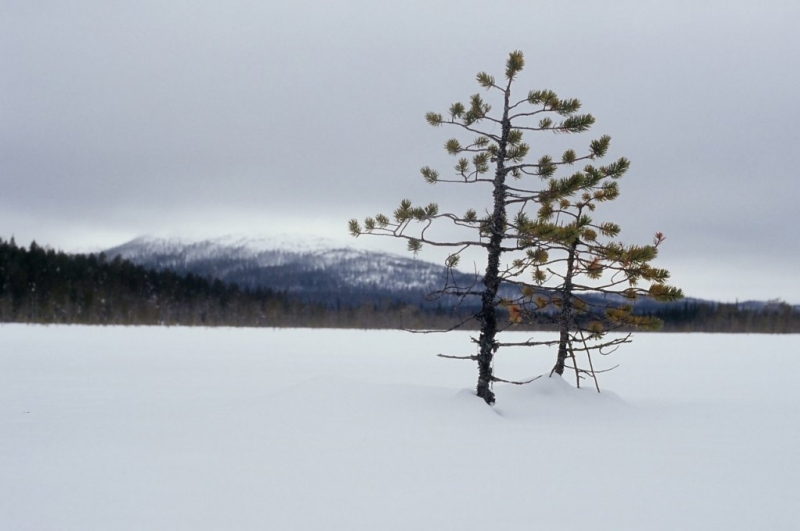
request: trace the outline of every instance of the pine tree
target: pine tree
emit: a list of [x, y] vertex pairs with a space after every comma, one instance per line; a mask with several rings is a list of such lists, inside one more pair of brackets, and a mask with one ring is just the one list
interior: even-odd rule
[[[523, 343], [528, 346], [543, 345], [558, 345], [557, 360], [551, 373], [562, 375], [570, 359], [579, 386], [584, 375], [591, 376], [599, 392], [591, 352], [607, 352], [631, 340], [631, 332], [611, 339], [606, 338], [609, 331], [637, 329], [658, 330], [663, 323], [657, 317], [633, 314], [634, 302], [642, 296], [658, 302], [673, 302], [683, 297], [681, 290], [667, 284], [669, 271], [651, 266], [665, 237], [657, 232], [651, 245], [627, 245], [609, 239], [618, 235], [621, 229], [613, 222], [594, 222], [588, 213], [593, 212], [599, 203], [615, 199], [619, 193], [616, 181], [626, 172], [629, 165], [625, 158], [614, 163], [596, 168], [590, 165], [569, 177], [582, 192], [578, 201], [564, 196], [573, 186], [560, 187], [568, 181], [562, 180], [539, 197], [540, 208], [534, 221], [521, 210], [512, 224], [519, 242], [529, 246], [524, 257], [512, 261], [506, 281], [520, 286], [520, 295], [518, 299], [502, 301], [509, 307], [512, 322], [556, 323], [559, 334], [559, 340]], [[532, 276], [533, 284], [513, 280], [529, 270]], [[579, 366], [576, 353], [584, 355], [589, 366], [583, 368]], [[551, 201], [560, 197], [556, 206]]]
[[[562, 342], [566, 353], [577, 350], [573, 343], [585, 332], [583, 322], [575, 314], [583, 311], [584, 301], [576, 295], [583, 291], [583, 284], [575, 284], [575, 276], [608, 272], [635, 270], [626, 278], [631, 283], [647, 279], [661, 286], [650, 293], [668, 298], [680, 297], [680, 291], [662, 285], [669, 273], [651, 268], [647, 263], [655, 256], [655, 245], [646, 249], [619, 247], [609, 243], [605, 249], [587, 238], [594, 229], [613, 237], [619, 231], [611, 223], [595, 228], [584, 212], [600, 202], [615, 198], [618, 191], [615, 182], [630, 166], [625, 158], [596, 168], [589, 163], [606, 155], [611, 141], [607, 135], [591, 142], [587, 151], [580, 155], [570, 148], [557, 160], [546, 154], [534, 162], [525, 162], [531, 148], [522, 138], [529, 133], [573, 134], [587, 131], [596, 121], [591, 114], [580, 113], [580, 100], [560, 97], [551, 90], [531, 90], [523, 97], [512, 97], [512, 86], [525, 65], [522, 51], [509, 53], [503, 82], [484, 72], [477, 73], [477, 82], [484, 90], [498, 96], [501, 107], [497, 113], [480, 93], [472, 95], [467, 103], [455, 102], [446, 114], [427, 112], [426, 121], [433, 127], [450, 126], [471, 137], [467, 142], [454, 137], [445, 142], [445, 151], [456, 158], [454, 177], [442, 178], [437, 171], [425, 165], [420, 174], [429, 184], [450, 183], [488, 187], [492, 204], [481, 217], [474, 208], [462, 214], [440, 213], [437, 203], [417, 207], [405, 198], [390, 217], [381, 213], [360, 223], [356, 218], [349, 221], [351, 235], [373, 234], [404, 239], [409, 250], [417, 254], [425, 244], [453, 249], [445, 263], [448, 268], [456, 267], [464, 250], [478, 248], [486, 255], [486, 267], [481, 290], [448, 282], [438, 294], [480, 298], [480, 309], [475, 316], [480, 326], [477, 355], [461, 356], [478, 361], [477, 395], [491, 405], [495, 400], [492, 383], [502, 380], [493, 374], [493, 360], [498, 348], [513, 344], [498, 342], [498, 333], [508, 325], [501, 318], [508, 313], [512, 322], [542, 321], [545, 315], [560, 326], [559, 356], [555, 372], [563, 372]], [[468, 229], [470, 237], [457, 241], [441, 241], [428, 236], [430, 226], [444, 221]], [[639, 323], [624, 306], [609, 314], [606, 320], [615, 324], [654, 326], [650, 321]], [[518, 284], [522, 295], [513, 299], [499, 297], [502, 284]], [[584, 169], [566, 177], [556, 178], [557, 170], [586, 161]], [[549, 253], [566, 251], [566, 257], [549, 258]], [[548, 287], [551, 278], [562, 279], [561, 285]], [[567, 267], [562, 273], [549, 272], [558, 265]], [[603, 289], [609, 291], [619, 284], [614, 280]], [[596, 335], [602, 333], [593, 322], [589, 325]], [[570, 198], [581, 193], [582, 201], [572, 202]], [[560, 313], [553, 318], [553, 306], [560, 306]], [[528, 272], [533, 275], [530, 282], [522, 280]], [[592, 265], [596, 254], [600, 265]]]

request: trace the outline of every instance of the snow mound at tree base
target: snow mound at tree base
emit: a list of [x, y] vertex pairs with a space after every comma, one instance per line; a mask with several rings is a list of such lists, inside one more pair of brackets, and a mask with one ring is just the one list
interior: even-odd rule
[[600, 394], [589, 382], [581, 382], [584, 387], [578, 388], [566, 381], [562, 376], [543, 374], [532, 382], [522, 385], [501, 384], [495, 387], [497, 398], [496, 411], [505, 418], [556, 417], [566, 414], [591, 417], [599, 415], [611, 415], [620, 414], [630, 410], [628, 404], [614, 392], [601, 389]]
[[569, 423], [579, 419], [613, 418], [632, 412], [632, 408], [616, 394], [610, 391], [597, 392], [595, 388], [577, 388], [557, 375], [550, 376], [546, 374], [525, 385], [499, 384], [495, 386], [497, 404], [490, 407], [470, 389], [459, 390], [440, 387], [396, 384], [377, 384], [335, 375], [321, 375], [302, 381], [265, 398], [264, 407], [283, 416], [282, 425], [327, 426], [336, 430], [348, 425], [355, 429], [364, 426], [371, 430], [423, 423], [444, 427], [464, 424], [471, 425], [521, 419], [532, 419], [537, 422], [568, 417]]

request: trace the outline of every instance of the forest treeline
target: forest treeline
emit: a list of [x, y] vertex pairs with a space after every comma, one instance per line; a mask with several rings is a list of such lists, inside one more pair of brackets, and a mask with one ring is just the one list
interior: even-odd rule
[[659, 310], [642, 312], [660, 318], [665, 323], [661, 331], [670, 332], [742, 333], [800, 333], [800, 311], [780, 300], [770, 301], [762, 307], [752, 307], [737, 303], [720, 303], [688, 300], [679, 303], [668, 305]]
[[346, 307], [333, 310], [324, 305], [306, 302], [286, 294], [265, 289], [242, 290], [238, 286], [189, 274], [179, 275], [173, 272], [150, 270], [117, 257], [109, 260], [102, 254], [68, 254], [40, 247], [34, 242], [27, 248], [17, 246], [13, 239], [7, 242], [0, 239], [0, 322], [53, 324], [154, 325], [284, 327], [338, 327], [393, 328], [399, 316], [408, 328], [421, 327], [423, 322], [443, 320], [442, 312], [428, 311], [390, 303]]
[[[190, 274], [182, 276], [170, 271], [147, 269], [117, 257], [110, 260], [102, 254], [68, 254], [41, 247], [34, 242], [27, 248], [17, 246], [13, 239], [6, 241], [0, 240], [0, 322], [65, 324], [297, 327], [441, 329], [448, 328], [466, 319], [456, 310], [422, 304], [412, 305], [388, 298], [378, 301], [349, 305], [333, 300], [328, 304], [305, 301], [290, 294], [265, 289], [245, 290], [235, 285]], [[800, 313], [787, 304], [774, 302], [761, 308], [746, 307], [735, 304], [707, 303], [688, 300], [658, 308], [649, 304], [645, 313], [665, 320], [664, 331], [695, 332], [800, 333]], [[464, 328], [475, 328], [475, 323], [466, 322]], [[531, 327], [513, 326], [521, 331]]]

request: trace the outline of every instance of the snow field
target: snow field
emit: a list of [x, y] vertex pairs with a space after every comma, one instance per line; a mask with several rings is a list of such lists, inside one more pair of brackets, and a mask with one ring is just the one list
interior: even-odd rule
[[[597, 364], [621, 367], [600, 377], [602, 393], [574, 388], [574, 381], [544, 378], [526, 386], [496, 385], [498, 404], [490, 409], [471, 393], [477, 371], [472, 362], [438, 359], [435, 353], [470, 354], [469, 333], [419, 335], [390, 331], [4, 326], [0, 326], [0, 530], [429, 530], [515, 529], [592, 530], [800, 529], [800, 388], [800, 339], [796, 336], [638, 334], [633, 342]], [[520, 379], [547, 372], [556, 356], [553, 349], [501, 350], [496, 365], [498, 377]]]

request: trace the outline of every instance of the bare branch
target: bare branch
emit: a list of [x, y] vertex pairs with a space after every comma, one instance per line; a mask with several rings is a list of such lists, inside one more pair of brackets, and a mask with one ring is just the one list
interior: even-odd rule
[[[485, 136], [499, 143], [501, 141], [500, 137], [490, 133], [484, 132], [466, 125], [460, 122], [451, 119], [449, 120], [443, 120], [441, 123], [443, 124], [454, 125], [462, 128], [473, 133], [480, 135]], [[486, 119], [495, 123], [500, 123], [498, 120], [487, 117], [483, 117]]]
[[497, 345], [501, 347], [518, 347], [522, 346], [526, 347], [537, 346], [548, 346], [557, 345], [559, 342], [559, 340], [553, 340], [549, 341], [536, 341], [514, 342], [498, 342]]
[[447, 355], [439, 353], [437, 356], [438, 357], [450, 359], [474, 360], [478, 360], [477, 356], [473, 355], [465, 356], [461, 356]]
[[[524, 117], [528, 117], [533, 116], [547, 112], [555, 112], [550, 109], [544, 108], [533, 111], [524, 113], [519, 113], [508, 117], [513, 120]], [[520, 103], [522, 103], [521, 101], [517, 104], [515, 104], [515, 107]], [[515, 126], [516, 129], [521, 127]], [[525, 103], [528, 100], [523, 100]], [[540, 128], [536, 130], [541, 130]], [[550, 129], [552, 128], [547, 128]]]
[[528, 380], [520, 381], [505, 380], [495, 376], [493, 376], [493, 381], [506, 383], [516, 385], [523, 385], [528, 384], [541, 378], [544, 375], [539, 375], [535, 377]]

